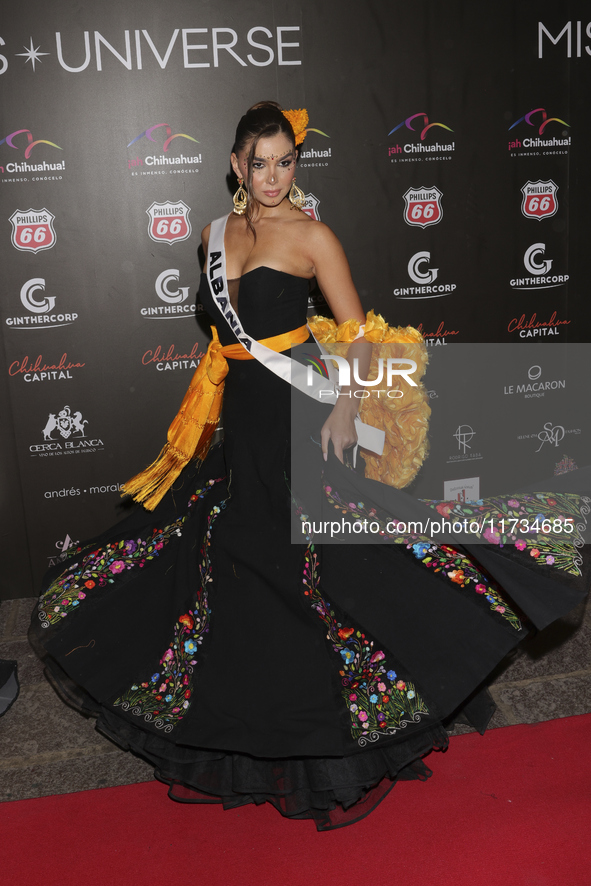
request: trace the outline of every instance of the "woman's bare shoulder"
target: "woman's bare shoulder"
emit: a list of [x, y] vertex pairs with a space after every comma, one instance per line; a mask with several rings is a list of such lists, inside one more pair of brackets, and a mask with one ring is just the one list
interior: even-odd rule
[[204, 227], [201, 233], [201, 239], [204, 251], [207, 253], [210, 235], [211, 223]]
[[311, 224], [302, 229], [304, 233], [308, 247], [313, 253], [317, 253], [321, 251], [326, 251], [331, 252], [336, 251], [340, 252], [342, 249], [340, 242], [330, 227], [324, 223], [310, 218]]

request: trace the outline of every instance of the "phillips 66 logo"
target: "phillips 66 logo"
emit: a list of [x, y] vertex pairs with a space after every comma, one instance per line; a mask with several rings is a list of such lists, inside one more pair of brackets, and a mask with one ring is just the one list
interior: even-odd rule
[[12, 244], [21, 251], [30, 251], [34, 253], [50, 248], [56, 243], [56, 233], [53, 226], [55, 216], [45, 208], [39, 210], [31, 209], [24, 211], [16, 210], [9, 219], [12, 225]]
[[182, 200], [175, 203], [168, 201], [163, 203], [154, 202], [146, 211], [149, 216], [149, 222], [148, 231], [150, 238], [156, 242], [171, 244], [186, 240], [190, 237], [192, 229], [189, 219], [190, 208]]
[[552, 180], [544, 181], [537, 180], [536, 182], [528, 181], [521, 189], [523, 196], [522, 207], [521, 205], [522, 212], [525, 217], [541, 220], [555, 215], [558, 209], [557, 191], [558, 187]]
[[437, 187], [421, 188], [409, 188], [403, 196], [405, 201], [404, 219], [407, 224], [424, 228], [430, 225], [436, 224], [442, 220], [443, 212], [441, 203], [442, 193]]

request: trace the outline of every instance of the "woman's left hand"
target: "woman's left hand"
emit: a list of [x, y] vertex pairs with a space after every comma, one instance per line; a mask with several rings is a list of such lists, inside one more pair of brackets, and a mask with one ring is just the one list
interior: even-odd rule
[[357, 443], [357, 436], [354, 421], [357, 411], [357, 403], [351, 404], [348, 399], [343, 398], [338, 400], [336, 404], [322, 428], [321, 433], [321, 442], [324, 461], [328, 459], [328, 445], [330, 440], [337, 458], [344, 464], [344, 450], [351, 448]]

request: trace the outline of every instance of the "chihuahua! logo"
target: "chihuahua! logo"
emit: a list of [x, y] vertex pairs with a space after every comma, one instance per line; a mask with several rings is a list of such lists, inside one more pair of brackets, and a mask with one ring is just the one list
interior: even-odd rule
[[11, 133], [4, 138], [0, 140], [0, 145], [6, 143], [11, 148], [18, 150], [18, 146], [13, 143], [13, 139], [20, 134], [26, 133], [28, 142], [27, 146], [24, 151], [24, 155], [25, 159], [29, 159], [33, 148], [40, 144], [46, 144], [59, 150], [63, 150], [61, 147], [54, 143], [47, 140], [41, 139], [34, 140], [33, 136], [30, 130], [26, 129], [20, 129]]
[[[556, 122], [564, 126], [570, 127], [570, 125], [560, 118], [549, 117], [545, 109], [543, 108], [536, 108], [521, 117], [510, 126], [508, 131], [510, 131], [523, 122], [532, 127], [536, 127], [539, 123], [538, 135], [542, 136], [547, 126], [552, 122]], [[534, 123], [532, 120], [533, 115], [541, 115], [541, 120], [539, 117]]]
[[163, 144], [162, 149], [164, 153], [168, 152], [171, 142], [175, 139], [181, 137], [189, 140], [198, 144], [198, 140], [184, 133], [180, 133], [172, 134], [172, 129], [168, 124], [162, 123], [160, 124], [155, 124], [135, 137], [127, 146], [128, 148], [145, 137], [150, 142], [156, 143], [156, 139], [153, 137], [153, 133], [158, 129], [164, 127], [167, 137]]

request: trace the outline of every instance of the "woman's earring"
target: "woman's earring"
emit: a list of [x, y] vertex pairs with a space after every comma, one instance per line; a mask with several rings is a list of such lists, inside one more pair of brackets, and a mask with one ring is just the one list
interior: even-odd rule
[[295, 207], [301, 211], [305, 203], [305, 195], [303, 191], [296, 185], [296, 180], [294, 176], [288, 198], [294, 208]]
[[243, 179], [238, 179], [239, 187], [233, 196], [233, 205], [234, 203], [233, 213], [237, 215], [241, 216], [246, 212], [248, 197], [243, 185]]

